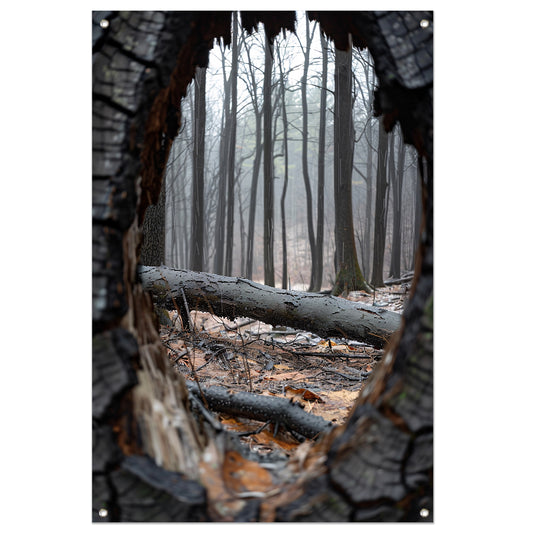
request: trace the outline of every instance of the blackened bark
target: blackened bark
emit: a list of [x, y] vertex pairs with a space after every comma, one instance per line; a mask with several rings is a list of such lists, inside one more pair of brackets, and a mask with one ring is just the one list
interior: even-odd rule
[[366, 133], [368, 142], [367, 147], [366, 176], [365, 218], [364, 231], [364, 241], [362, 253], [362, 262], [364, 275], [368, 278], [370, 277], [371, 242], [372, 217], [373, 179], [373, 151], [372, 144], [373, 134], [372, 121], [369, 120]]
[[303, 121], [302, 126], [302, 173], [305, 187], [306, 195], [307, 223], [309, 243], [311, 255], [311, 277], [309, 286], [309, 290], [318, 292], [320, 288], [317, 283], [316, 277], [317, 261], [313, 217], [313, 204], [308, 165], [308, 117], [307, 94], [307, 80], [309, 65], [312, 34], [310, 36], [309, 19], [305, 16], [306, 30], [306, 45], [304, 51], [304, 55], [303, 74], [301, 80], [302, 116]]
[[259, 104], [257, 92], [257, 86], [254, 69], [251, 61], [249, 48], [244, 39], [244, 44], [248, 59], [248, 66], [250, 70], [251, 86], [250, 94], [255, 117], [255, 144], [256, 148], [255, 153], [252, 174], [252, 179], [250, 193], [250, 202], [248, 220], [248, 228], [246, 250], [246, 268], [245, 275], [247, 279], [252, 279], [253, 273], [253, 260], [255, 227], [255, 222], [257, 199], [258, 180], [263, 149], [261, 140], [262, 138], [261, 123], [263, 110], [259, 108]]
[[265, 35], [265, 65], [263, 117], [264, 121], [264, 217], [263, 231], [264, 273], [264, 281], [266, 285], [275, 286], [274, 265], [274, 186], [273, 163], [272, 136], [272, 106], [271, 102], [272, 84], [272, 46], [267, 35]]
[[227, 179], [228, 188], [227, 193], [227, 216], [226, 245], [224, 274], [228, 276], [232, 275], [233, 260], [234, 220], [235, 190], [235, 154], [237, 119], [237, 86], [239, 45], [238, 42], [238, 12], [233, 12], [232, 47], [232, 65], [230, 77], [231, 85], [231, 113], [229, 123], [229, 140], [227, 166], [228, 164]]
[[241, 316], [247, 316], [274, 325], [282, 325], [313, 332], [323, 337], [341, 337], [358, 340], [381, 348], [399, 327], [401, 322], [401, 315], [379, 307], [375, 307], [328, 295], [281, 289], [259, 284], [246, 279], [165, 267], [141, 267], [138, 271], [145, 290], [151, 293], [158, 305], [171, 309], [182, 304], [184, 295], [189, 309], [209, 312], [232, 319]]
[[316, 244], [316, 285], [318, 291], [322, 287], [323, 270], [324, 238], [324, 197], [325, 175], [325, 138], [326, 114], [327, 92], [327, 67], [328, 63], [327, 50], [327, 41], [322, 31], [320, 31], [320, 35], [322, 52], [322, 62], [321, 85], [319, 129], [318, 152], [318, 169], [317, 192], [317, 221]]
[[281, 225], [282, 245], [282, 289], [287, 289], [288, 285], [287, 250], [286, 223], [285, 206], [285, 202], [288, 185], [289, 174], [288, 151], [288, 130], [289, 126], [287, 116], [285, 98], [285, 83], [281, 57], [278, 46], [277, 48], [280, 73], [281, 112], [283, 127], [283, 146], [284, 168], [284, 176], [283, 187], [280, 202]]
[[314, 439], [322, 433], [332, 429], [333, 424], [314, 414], [304, 411], [301, 405], [286, 398], [268, 396], [246, 392], [232, 392], [223, 387], [215, 386], [207, 388], [200, 388], [195, 382], [189, 381], [187, 384], [189, 391], [199, 399], [207, 402], [209, 409], [235, 416], [280, 424], [285, 428], [296, 432], [306, 438]]
[[189, 265], [192, 270], [200, 271], [204, 270], [204, 170], [205, 148], [206, 96], [206, 68], [196, 68], [196, 75], [194, 109], [194, 120], [193, 125], [194, 131], [193, 138], [194, 148], [192, 190], [191, 225], [191, 253]]
[[386, 232], [386, 204], [387, 178], [387, 163], [388, 141], [386, 132], [382, 121], [380, 121], [379, 130], [378, 153], [378, 159], [376, 183], [376, 188], [374, 226], [374, 245], [372, 275], [371, 284], [375, 287], [383, 287], [383, 270]]
[[222, 274], [224, 266], [225, 234], [227, 205], [226, 198], [228, 160], [229, 141], [230, 103], [231, 94], [230, 89], [230, 78], [226, 79], [225, 68], [225, 60], [224, 49], [222, 49], [222, 66], [224, 82], [224, 104], [221, 122], [221, 140], [219, 148], [219, 167], [218, 196], [215, 227], [215, 251], [213, 269], [215, 273]]
[[411, 269], [415, 268], [416, 255], [420, 240], [420, 233], [422, 225], [422, 187], [421, 164], [418, 157], [416, 167], [413, 171], [415, 175], [414, 202], [414, 207], [415, 215], [414, 220], [413, 243], [413, 249]]
[[[213, 38], [222, 35], [227, 39], [231, 24], [230, 13], [140, 12], [105, 14], [110, 24], [106, 32], [99, 29], [98, 15], [93, 20], [94, 209], [93, 214], [93, 333], [106, 335], [105, 342], [93, 342], [94, 360], [99, 368], [114, 367], [113, 391], [101, 406], [99, 394], [93, 410], [93, 521], [164, 520], [201, 520], [217, 514], [213, 508], [225, 503], [211, 500], [209, 477], [198, 480], [200, 459], [207, 439], [210, 465], [223, 465], [224, 451], [207, 433], [199, 432], [183, 401], [187, 393], [183, 380], [171, 372], [151, 317], [151, 302], [135, 280], [139, 238], [138, 229], [147, 205], [158, 198], [168, 147], [177, 130], [179, 114], [173, 106], [182, 97], [197, 65], [205, 66]], [[304, 475], [296, 471], [279, 492], [257, 496], [262, 515], [232, 494], [222, 516], [225, 520], [248, 519], [307, 521], [432, 520], [433, 413], [432, 408], [433, 177], [432, 162], [432, 48], [433, 18], [431, 12], [388, 12], [338, 13], [332, 11], [315, 13], [327, 35], [342, 44], [350, 32], [373, 53], [380, 86], [375, 103], [389, 130], [398, 119], [406, 142], [413, 143], [425, 161], [423, 181], [424, 220], [413, 291], [398, 340], [392, 343], [360, 397], [347, 424], [317, 443], [300, 462], [308, 467]], [[246, 20], [265, 21], [268, 36], [293, 23], [294, 13], [249, 13]], [[101, 388], [106, 372], [97, 372], [95, 386]], [[140, 200], [137, 204], [137, 176], [142, 176]], [[184, 489], [183, 480], [193, 482]]]
[[352, 176], [354, 139], [353, 135], [351, 83], [352, 74], [351, 69], [351, 52], [335, 49], [335, 106], [334, 129], [334, 189], [335, 211], [336, 280], [331, 294], [338, 295], [359, 289], [371, 291], [363, 276], [359, 266], [355, 244], [352, 210]]
[[[393, 278], [399, 278], [401, 273], [402, 238], [401, 234], [402, 218], [402, 201], [405, 153], [405, 145], [399, 136], [398, 157], [396, 168], [391, 168], [391, 179], [393, 195], [393, 224], [391, 254], [391, 263], [389, 276]], [[391, 157], [391, 164], [393, 162]]]
[[166, 179], [163, 179], [160, 194], [156, 205], [152, 205], [147, 208], [142, 228], [142, 242], [140, 262], [145, 265], [159, 265], [164, 263], [165, 259], [165, 222], [166, 218], [165, 214], [166, 206]]

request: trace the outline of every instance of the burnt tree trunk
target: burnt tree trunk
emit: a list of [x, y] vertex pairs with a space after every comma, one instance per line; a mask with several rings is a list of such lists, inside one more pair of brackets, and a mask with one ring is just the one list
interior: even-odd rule
[[251, 81], [250, 95], [254, 112], [255, 120], [255, 150], [250, 193], [250, 201], [248, 217], [248, 228], [246, 248], [246, 277], [251, 279], [253, 275], [254, 246], [255, 228], [255, 222], [258, 184], [262, 153], [263, 149], [262, 144], [262, 115], [263, 111], [260, 107], [257, 91], [258, 84], [256, 82], [255, 73], [250, 56], [250, 51], [245, 39], [243, 42], [247, 55]]
[[325, 149], [326, 115], [327, 93], [327, 72], [328, 58], [327, 41], [322, 31], [319, 31], [320, 35], [322, 55], [321, 92], [320, 99], [318, 153], [318, 157], [317, 200], [317, 220], [316, 243], [316, 256], [317, 260], [316, 277], [316, 287], [319, 291], [322, 285], [323, 271], [324, 239], [324, 210], [325, 166]]
[[238, 58], [240, 46], [238, 44], [238, 12], [233, 12], [232, 37], [232, 61], [230, 78], [231, 82], [231, 114], [229, 118], [229, 138], [227, 168], [227, 218], [226, 241], [226, 248], [224, 268], [224, 274], [230, 276], [233, 269], [234, 216], [236, 171], [235, 170], [235, 151], [237, 124], [237, 90], [238, 64]]
[[[356, 45], [369, 47], [380, 83], [374, 103], [388, 130], [399, 120], [406, 143], [414, 144], [426, 163], [423, 167], [424, 226], [418, 251], [414, 287], [398, 337], [388, 347], [382, 361], [366, 385], [346, 424], [333, 430], [293, 461], [282, 465], [284, 481], [280, 486], [271, 481], [266, 492], [248, 493], [245, 497], [226, 489], [222, 469], [231, 465], [237, 451], [189, 413], [185, 381], [171, 370], [152, 315], [152, 303], [135, 276], [139, 259], [140, 228], [147, 206], [157, 202], [170, 146], [180, 126], [179, 104], [196, 66], [205, 67], [213, 39], [222, 36], [228, 43], [232, 18], [230, 12], [93, 12], [93, 517], [93, 521], [205, 521], [209, 520], [288, 521], [416, 521], [433, 519], [432, 485], [433, 457], [432, 319], [433, 285], [432, 59], [433, 13], [391, 12], [338, 13], [330, 11], [309, 13], [339, 48], [347, 49], [347, 31], [356, 36]], [[286, 28], [294, 29], [295, 13], [241, 12], [243, 27], [249, 32], [262, 21], [269, 38]], [[255, 471], [268, 476], [256, 461]], [[421, 17], [430, 22], [422, 28]]]
[[205, 140], [206, 106], [206, 68], [196, 68], [196, 80], [194, 102], [193, 143], [194, 148], [192, 190], [191, 227], [191, 252], [189, 265], [192, 270], [200, 271], [204, 270], [204, 186]]
[[352, 76], [351, 61], [352, 57], [351, 52], [335, 49], [335, 105], [334, 128], [334, 192], [335, 214], [335, 252], [336, 278], [332, 293], [338, 295], [360, 289], [371, 293], [371, 289], [364, 278], [359, 265], [356, 249], [353, 222], [352, 197], [352, 178], [354, 139], [352, 112], [352, 95], [351, 82]]
[[381, 287], [384, 285], [383, 280], [383, 271], [386, 231], [386, 194], [388, 185], [386, 180], [388, 143], [386, 130], [381, 120], [379, 126], [378, 159], [376, 185], [375, 209], [374, 226], [374, 244], [372, 274], [371, 284], [375, 287]]
[[309, 291], [318, 292], [320, 289], [316, 279], [317, 271], [317, 265], [316, 244], [313, 219], [313, 208], [312, 191], [309, 173], [308, 162], [308, 146], [309, 142], [308, 121], [307, 88], [307, 79], [309, 67], [311, 45], [313, 34], [310, 34], [309, 21], [306, 17], [306, 43], [304, 51], [304, 57], [303, 74], [301, 80], [302, 120], [302, 174], [304, 182], [306, 194], [307, 225], [311, 259], [311, 274], [309, 286]]
[[159, 305], [163, 305], [169, 309], [175, 309], [175, 305], [180, 305], [184, 295], [189, 309], [211, 312], [217, 315], [232, 318], [247, 316], [274, 325], [284, 325], [316, 333], [323, 337], [341, 337], [353, 339], [380, 347], [384, 345], [391, 335], [399, 328], [401, 321], [401, 314], [337, 297], [312, 293], [274, 288], [245, 279], [171, 268], [162, 267], [140, 267], [139, 272], [144, 288], [153, 295]]
[[275, 286], [274, 258], [274, 179], [272, 137], [272, 104], [271, 100], [272, 94], [272, 57], [273, 45], [268, 35], [265, 35], [265, 62], [263, 104], [264, 136], [264, 157], [263, 162], [264, 166], [263, 177], [264, 186], [263, 197], [263, 251], [264, 281], [266, 285]]
[[165, 259], [165, 233], [166, 185], [166, 179], [163, 179], [158, 201], [155, 205], [151, 205], [147, 208], [142, 227], [142, 242], [140, 258], [140, 262], [145, 265], [159, 265], [164, 263]]

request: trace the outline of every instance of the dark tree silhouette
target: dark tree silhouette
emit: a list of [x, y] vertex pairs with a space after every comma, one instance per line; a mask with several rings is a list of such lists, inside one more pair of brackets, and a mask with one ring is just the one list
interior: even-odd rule
[[237, 119], [237, 97], [238, 59], [240, 47], [238, 37], [238, 12], [233, 12], [232, 39], [232, 65], [230, 77], [231, 85], [231, 113], [229, 123], [229, 137], [227, 167], [227, 182], [228, 186], [227, 195], [227, 221], [225, 262], [224, 273], [228, 276], [232, 275], [233, 262], [234, 218], [235, 192], [235, 182], [236, 178], [235, 165], [235, 154]]
[[245, 39], [244, 44], [248, 60], [247, 65], [249, 72], [249, 83], [247, 83], [247, 87], [250, 94], [255, 120], [255, 151], [250, 192], [250, 203], [248, 217], [248, 226], [246, 248], [246, 266], [245, 275], [247, 279], [252, 279], [253, 267], [253, 260], [255, 229], [255, 222], [257, 199], [257, 193], [261, 160], [263, 150], [262, 141], [262, 117], [263, 109], [259, 104], [258, 85], [258, 81], [256, 80], [255, 69], [251, 60], [249, 47]]
[[[392, 168], [390, 172], [393, 195], [393, 224], [391, 254], [391, 262], [389, 276], [396, 279], [400, 278], [401, 272], [402, 239], [401, 236], [402, 212], [402, 200], [405, 157], [405, 146], [400, 137], [398, 138], [398, 157], [396, 167]], [[393, 157], [390, 162], [393, 164]]]
[[265, 58], [263, 120], [264, 120], [264, 170], [263, 174], [264, 184], [263, 202], [264, 204], [263, 245], [264, 257], [264, 281], [266, 285], [275, 286], [274, 263], [274, 185], [273, 162], [272, 133], [272, 65], [273, 61], [272, 54], [272, 50], [273, 46], [268, 35], [265, 33]]
[[388, 143], [387, 134], [382, 120], [380, 121], [379, 130], [378, 153], [375, 205], [374, 238], [374, 243], [373, 262], [371, 284], [376, 287], [384, 286], [383, 279], [384, 253], [385, 249], [386, 223], [386, 194], [388, 185], [387, 182], [387, 163]]
[[327, 41], [322, 31], [320, 31], [320, 36], [322, 52], [322, 65], [319, 122], [318, 157], [317, 207], [316, 255], [316, 290], [320, 290], [322, 285], [323, 271], [324, 237], [324, 197], [325, 175], [325, 147], [326, 115], [327, 91], [328, 55]]
[[306, 194], [307, 222], [309, 243], [311, 254], [311, 277], [309, 287], [309, 291], [318, 291], [320, 288], [317, 282], [317, 263], [316, 244], [313, 219], [313, 206], [312, 193], [308, 165], [308, 141], [309, 137], [308, 126], [307, 84], [312, 39], [314, 31], [310, 34], [309, 20], [306, 18], [305, 22], [306, 26], [306, 38], [305, 47], [303, 47], [304, 57], [303, 72], [301, 80], [302, 116], [302, 172]]
[[192, 270], [200, 271], [204, 270], [204, 178], [205, 150], [206, 90], [206, 68], [196, 68], [196, 76], [194, 106], [193, 139], [194, 147], [192, 193], [191, 238], [191, 253], [189, 265]]
[[371, 291], [363, 276], [359, 266], [355, 243], [352, 210], [352, 175], [354, 140], [353, 132], [351, 84], [352, 73], [351, 66], [351, 52], [335, 49], [335, 105], [334, 128], [334, 188], [335, 210], [335, 246], [336, 280], [331, 294], [337, 295], [359, 289]]

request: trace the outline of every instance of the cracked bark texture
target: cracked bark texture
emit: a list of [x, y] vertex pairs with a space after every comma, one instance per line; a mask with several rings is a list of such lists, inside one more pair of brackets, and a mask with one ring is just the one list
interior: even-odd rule
[[144, 289], [150, 292], [159, 305], [171, 310], [184, 308], [183, 295], [190, 310], [197, 310], [209, 312], [232, 319], [242, 316], [250, 317], [274, 325], [284, 325], [315, 333], [325, 338], [332, 337], [339, 337], [356, 340], [382, 348], [391, 336], [401, 326], [401, 315], [381, 308], [355, 302], [333, 296], [276, 288], [260, 284], [247, 279], [165, 267], [152, 267], [140, 266], [138, 270]]
[[[209, 492], [198, 474], [198, 465], [206, 449], [216, 449], [208, 434], [189, 413], [185, 381], [171, 372], [153, 318], [151, 301], [136, 278], [141, 239], [139, 230], [147, 207], [158, 201], [165, 162], [180, 122], [179, 102], [197, 66], [206, 66], [214, 37], [230, 42], [231, 14], [227, 12], [93, 12], [93, 521], [210, 521]], [[432, 100], [432, 51], [433, 19], [432, 12], [327, 12], [308, 13], [338, 48], [347, 50], [351, 32], [355, 46], [368, 46], [374, 60], [380, 88], [375, 93], [375, 113], [380, 114], [388, 132], [398, 120], [406, 143], [413, 144], [428, 164], [422, 165], [425, 220], [417, 259], [415, 289], [405, 313], [402, 329], [368, 382], [347, 423], [326, 435], [309, 452], [321, 456], [320, 467], [296, 474], [280, 495], [251, 501], [228, 519], [309, 521], [432, 520], [433, 411], [432, 306], [433, 279]], [[250, 31], [262, 20], [270, 40], [282, 30], [294, 28], [294, 12], [242, 12], [243, 26]], [[426, 28], [419, 24], [422, 18], [430, 22]], [[425, 517], [419, 513], [423, 507], [430, 512]]]

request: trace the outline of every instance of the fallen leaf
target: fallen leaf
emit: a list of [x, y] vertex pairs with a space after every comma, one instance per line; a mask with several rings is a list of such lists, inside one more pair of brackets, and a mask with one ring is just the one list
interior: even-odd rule
[[201, 482], [206, 488], [208, 495], [209, 508], [214, 515], [216, 515], [217, 521], [233, 521], [233, 517], [240, 512], [246, 503], [242, 500], [235, 499], [226, 486], [222, 476], [218, 454], [219, 453], [214, 444], [207, 446], [199, 463], [199, 473]]
[[318, 395], [307, 389], [303, 388], [296, 389], [290, 386], [286, 386], [285, 389], [286, 396], [289, 398], [295, 398], [302, 399], [308, 401], [317, 401], [323, 403], [322, 398]]
[[265, 492], [272, 488], [272, 481], [271, 474], [257, 463], [243, 458], [237, 451], [228, 451], [225, 455], [223, 466], [223, 477], [225, 485], [233, 492], [258, 491]]
[[268, 430], [265, 430], [260, 433], [251, 436], [251, 439], [257, 444], [262, 445], [266, 445], [270, 447], [275, 445], [285, 451], [290, 451], [300, 446], [300, 443], [298, 442], [292, 437], [284, 432], [278, 432], [277, 436], [274, 436], [272, 432]]
[[334, 346], [337, 344], [333, 341], [327, 340], [322, 340], [318, 342], [318, 345], [327, 346]]

